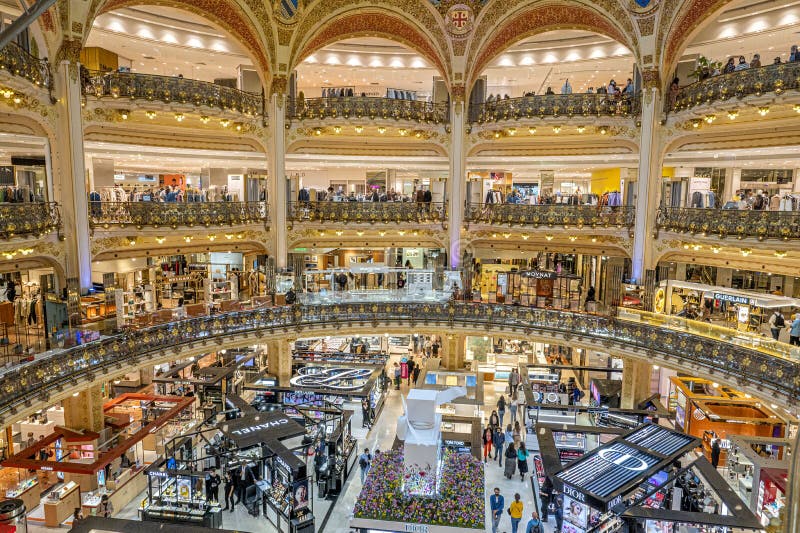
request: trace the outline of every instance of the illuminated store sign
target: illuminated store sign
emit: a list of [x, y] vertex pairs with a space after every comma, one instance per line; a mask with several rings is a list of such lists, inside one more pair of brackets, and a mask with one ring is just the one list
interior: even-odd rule
[[739, 304], [750, 305], [753, 303], [751, 299], [747, 297], [743, 296], [739, 296], [720, 293], [714, 293], [713, 296], [714, 300], [723, 301], [735, 304]]

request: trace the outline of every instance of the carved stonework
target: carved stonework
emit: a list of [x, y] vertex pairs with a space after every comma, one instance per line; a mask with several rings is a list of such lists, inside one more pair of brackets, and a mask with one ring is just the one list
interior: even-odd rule
[[660, 71], [656, 68], [649, 69], [642, 70], [642, 84], [643, 88], [648, 89], [660, 89], [661, 85]]
[[80, 61], [80, 54], [82, 47], [82, 42], [78, 39], [64, 39], [56, 54], [56, 59], [55, 63], [58, 64], [63, 61], [67, 61], [71, 63], [76, 63]]
[[639, 28], [639, 32], [641, 36], [649, 36], [654, 33], [655, 15], [651, 16], [637, 19], [637, 23]]
[[471, 7], [463, 3], [458, 3], [451, 6], [447, 11], [445, 15], [445, 22], [446, 28], [450, 35], [457, 39], [464, 39], [472, 30], [474, 25], [475, 17], [474, 13]]
[[285, 96], [288, 91], [288, 80], [287, 76], [283, 75], [277, 75], [273, 77], [270, 89], [270, 96], [278, 95], [281, 96]]
[[465, 85], [462, 83], [458, 84], [454, 84], [451, 89], [451, 98], [454, 103], [464, 103], [466, 98], [466, 92]]

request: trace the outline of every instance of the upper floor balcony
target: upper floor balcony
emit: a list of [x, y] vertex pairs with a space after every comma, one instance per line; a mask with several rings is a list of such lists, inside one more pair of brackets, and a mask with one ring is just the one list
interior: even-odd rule
[[633, 228], [635, 220], [635, 208], [630, 206], [586, 205], [566, 205], [562, 204], [540, 205], [518, 204], [511, 203], [497, 204], [469, 203], [465, 213], [465, 222], [469, 223], [513, 227], [559, 227], [565, 229], [573, 227], [580, 229], [586, 227], [594, 229], [599, 228]]
[[800, 89], [800, 62], [794, 62], [769, 65], [758, 68], [750, 68], [726, 74], [722, 74], [698, 81], [680, 89], [676, 93], [670, 94], [667, 103], [667, 110], [675, 113], [720, 103], [726, 103], [732, 101], [738, 101], [750, 96], [760, 97], [769, 93], [779, 96], [790, 90]]
[[381, 97], [351, 96], [344, 97], [304, 98], [297, 98], [293, 104], [290, 114], [291, 118], [301, 121], [309, 121], [332, 122], [338, 120], [363, 119], [393, 121], [404, 123], [432, 124], [436, 125], [449, 123], [449, 110], [447, 104], [438, 104], [422, 101]]
[[765, 211], [722, 209], [683, 208], [663, 207], [659, 209], [656, 221], [657, 229], [670, 232], [689, 233], [693, 235], [709, 236], [713, 235], [723, 239], [729, 236], [741, 239], [753, 238], [763, 241], [769, 239], [800, 242], [800, 211]]
[[287, 220], [295, 222], [303, 222], [325, 224], [340, 224], [344, 225], [355, 224], [387, 224], [416, 226], [422, 224], [440, 224], [447, 220], [447, 202], [382, 202], [360, 201], [333, 201], [311, 202], [300, 201], [290, 203], [288, 207]]
[[52, 78], [49, 61], [35, 57], [16, 44], [12, 42], [0, 50], [0, 72], [5, 71], [15, 77], [24, 79], [32, 83], [49, 91], [52, 89]]
[[517, 121], [528, 119], [569, 118], [577, 117], [584, 119], [589, 117], [606, 118], [627, 118], [639, 115], [641, 100], [639, 95], [631, 95], [625, 94], [618, 96], [606, 94], [584, 93], [575, 93], [566, 95], [538, 95], [515, 98], [500, 99], [479, 104], [470, 104], [469, 115], [470, 122], [478, 124]]
[[209, 111], [244, 115], [248, 117], [266, 117], [264, 95], [252, 93], [213, 83], [179, 77], [123, 72], [105, 72], [89, 71], [84, 69], [81, 74], [82, 94], [100, 99], [127, 100], [137, 103], [148, 103], [168, 105], [177, 109], [186, 108], [200, 112]]
[[267, 227], [269, 220], [269, 211], [266, 202], [138, 202], [111, 202], [90, 200], [89, 205], [90, 223], [93, 228], [109, 229], [113, 227], [123, 228], [134, 225], [138, 230], [145, 227], [156, 228], [201, 227], [238, 226], [252, 224], [262, 224]]
[[21, 203], [0, 203], [0, 239], [6, 240], [14, 238], [37, 238], [53, 231], [59, 231], [61, 227], [61, 221], [59, 209], [57, 203], [29, 202]]

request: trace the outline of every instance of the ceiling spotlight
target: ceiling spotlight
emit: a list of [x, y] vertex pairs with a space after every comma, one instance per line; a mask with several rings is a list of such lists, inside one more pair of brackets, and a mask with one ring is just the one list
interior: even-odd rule
[[399, 133], [400, 136], [406, 136], [408, 134], [408, 130], [404, 129], [399, 129], [398, 133]]
[[583, 134], [585, 130], [585, 126], [578, 126], [577, 129], [578, 133]]
[[700, 119], [693, 119], [691, 122], [693, 128], [699, 128], [701, 121]]
[[786, 257], [787, 253], [786, 251], [782, 251], [776, 250], [774, 253], [775, 256], [779, 258], [783, 258]]
[[721, 247], [715, 245], [711, 247], [711, 249], [714, 254], [718, 254], [721, 250]]
[[127, 120], [129, 117], [129, 112], [126, 110], [121, 110], [119, 113], [120, 118], [123, 120]]
[[13, 100], [14, 104], [20, 104], [22, 100], [21, 97], [17, 96], [14, 96]]
[[159, 244], [163, 244], [165, 242], [166, 238], [162, 236], [158, 236], [160, 237], [156, 237], [155, 239]]
[[508, 135], [513, 136], [516, 134], [516, 128], [510, 128], [507, 130], [508, 134]]
[[382, 126], [381, 125], [378, 129], [379, 134], [385, 134], [386, 130], [386, 128]]
[[529, 126], [528, 131], [530, 135], [534, 135], [536, 132], [536, 128], [534, 127], [530, 127]]
[[339, 126], [334, 126], [334, 133], [336, 134], [340, 134], [341, 132], [341, 127]]
[[494, 138], [500, 138], [501, 134], [500, 131], [495, 131], [494, 134]]
[[359, 229], [356, 233], [358, 237], [359, 236], [360, 237], [364, 235], [364, 231], [360, 230]]
[[704, 119], [706, 123], [710, 124], [716, 120], [716, 115], [712, 114], [704, 116]]
[[607, 127], [603, 126], [601, 126], [599, 130], [600, 134], [602, 135], [606, 135], [608, 131]]
[[527, 234], [522, 234], [522, 239], [526, 241], [529, 239], [529, 235]]
[[415, 138], [420, 139], [422, 136], [422, 132], [418, 131], [416, 131], [415, 134]]
[[798, 113], [800, 113], [800, 104], [795, 104], [793, 107], [794, 111]]
[[2, 94], [5, 99], [10, 99], [13, 95], [14, 97], [14, 93], [12, 90], [8, 89], [4, 89], [3, 91], [2, 89]]
[[363, 131], [363, 126], [357, 125], [359, 126], [355, 126], [355, 131], [357, 134], [361, 134]]
[[510, 233], [503, 233], [503, 237], [506, 239], [509, 239], [511, 235]]
[[203, 115], [201, 117], [200, 115], [200, 120], [203, 124], [207, 124], [210, 120], [210, 117]]
[[570, 237], [569, 235], [569, 239], [571, 242], [575, 242], [577, 240], [577, 236], [571, 235]]
[[555, 125], [557, 126], [553, 126], [553, 132], [557, 134], [561, 131], [561, 126], [559, 125]]
[[184, 239], [186, 243], [190, 243], [192, 240], [192, 236], [185, 236]]
[[175, 118], [178, 122], [182, 122], [184, 120], [185, 116], [183, 113], [175, 113]]
[[398, 233], [400, 236], [404, 236], [405, 235], [405, 231], [403, 230], [399, 230]]
[[208, 235], [208, 239], [213, 242], [214, 241], [216, 240], [217, 236], [214, 234], [210, 234], [212, 235]]
[[224, 118], [220, 120], [220, 124], [223, 128], [227, 128], [230, 124], [230, 120], [225, 118]]
[[155, 111], [150, 110], [145, 112], [145, 114], [148, 119], [152, 120], [156, 118], [157, 114]]
[[338, 230], [335, 232], [337, 236], [341, 236], [343, 233], [343, 231], [342, 230]]
[[243, 124], [241, 122], [237, 122], [234, 124], [236, 131], [237, 131], [241, 132], [243, 128]]
[[738, 117], [739, 113], [737, 109], [736, 111], [735, 109], [728, 112], [727, 115], [730, 120], [734, 120]]
[[314, 132], [316, 136], [321, 136], [322, 132], [322, 129], [320, 128], [315, 128]]
[[128, 240], [129, 245], [131, 246], [135, 246], [136, 244], [136, 238], [134, 237], [129, 237]]
[[548, 234], [544, 236], [547, 241], [552, 241], [554, 237], [554, 236], [550, 234]]
[[231, 240], [234, 236], [233, 234], [227, 233], [226, 235], [225, 233], [225, 237], [227, 240]]
[[744, 248], [746, 249], [741, 249], [740, 254], [745, 257], [749, 256], [752, 252], [752, 250], [748, 248]]
[[770, 108], [767, 106], [762, 106], [758, 108], [758, 112], [761, 117], [766, 116], [769, 112]]

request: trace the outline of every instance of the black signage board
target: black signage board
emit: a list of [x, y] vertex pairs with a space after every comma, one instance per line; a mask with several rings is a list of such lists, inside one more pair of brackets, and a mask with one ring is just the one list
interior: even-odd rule
[[245, 414], [245, 417], [219, 423], [217, 427], [241, 449], [246, 449], [258, 445], [263, 445], [285, 465], [291, 470], [294, 477], [304, 477], [305, 464], [295, 456], [293, 452], [284, 446], [280, 441], [305, 434], [305, 428], [280, 411]]
[[555, 271], [531, 270], [529, 271], [523, 271], [518, 274], [523, 277], [533, 279], [544, 279], [553, 280], [557, 279], [558, 275]]

